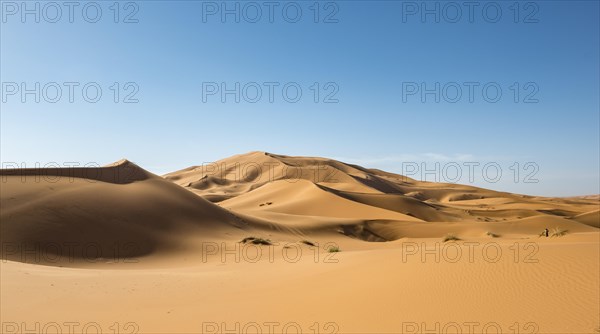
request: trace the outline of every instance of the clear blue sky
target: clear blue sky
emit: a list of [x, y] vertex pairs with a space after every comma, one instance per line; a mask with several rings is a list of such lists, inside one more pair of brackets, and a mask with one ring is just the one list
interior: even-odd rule
[[[276, 6], [266, 2], [227, 2], [227, 11], [240, 5], [239, 23], [234, 14], [221, 15], [223, 2], [179, 1], [153, 1], [121, 2], [117, 13], [112, 1], [79, 2], [70, 18], [69, 7], [58, 1], [62, 14], [44, 2], [28, 1], [23, 9], [20, 2], [2, 1], [1, 48], [1, 163], [45, 164], [71, 162], [105, 164], [125, 157], [159, 174], [253, 150], [292, 155], [323, 156], [402, 173], [402, 163], [435, 164], [479, 162], [473, 184], [489, 188], [538, 195], [560, 196], [599, 193], [600, 108], [599, 101], [599, 1], [476, 2], [472, 12], [459, 1], [456, 8], [447, 2], [365, 1], [318, 2], [318, 13], [313, 1], [281, 2]], [[481, 165], [494, 161], [504, 170], [501, 180], [493, 184], [482, 177]], [[233, 94], [206, 94], [224, 82], [232, 90], [240, 82], [239, 104]], [[96, 104], [83, 99], [82, 87], [88, 83], [87, 99], [93, 100], [96, 86], [103, 90]], [[527, 162], [536, 163], [535, 184], [522, 181], [535, 168], [523, 169]], [[22, 88], [33, 89], [40, 82], [39, 104], [34, 93], [21, 96]], [[439, 82], [439, 104], [434, 93], [421, 96], [421, 88], [434, 90]], [[421, 16], [423, 10], [434, 10], [439, 5], [439, 23], [434, 13]], [[72, 104], [69, 100], [69, 82], [76, 82]], [[515, 183], [512, 165], [517, 162], [521, 171]], [[273, 102], [269, 101], [269, 82], [275, 82]], [[296, 86], [302, 88], [302, 96], [293, 104]], [[56, 85], [63, 87], [61, 98], [56, 97]], [[257, 98], [254, 82], [260, 87], [263, 95]], [[128, 100], [138, 103], [122, 103], [129, 93], [136, 93]], [[39, 24], [33, 13], [39, 4]], [[503, 93], [495, 103], [497, 86]], [[282, 86], [290, 86], [284, 100]], [[467, 85], [473, 85], [472, 102]], [[103, 14], [95, 18], [98, 6]], [[115, 91], [121, 92], [115, 104]], [[257, 17], [257, 5], [263, 14]]]

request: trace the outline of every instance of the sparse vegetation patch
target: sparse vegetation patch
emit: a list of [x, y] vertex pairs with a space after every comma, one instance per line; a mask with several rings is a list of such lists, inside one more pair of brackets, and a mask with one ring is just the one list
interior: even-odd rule
[[443, 242], [453, 241], [457, 241], [462, 240], [459, 237], [453, 234], [448, 234], [443, 238]]
[[340, 252], [341, 251], [339, 247], [335, 246], [333, 246], [329, 248], [328, 251], [328, 252], [332, 253], [336, 252]]
[[240, 241], [240, 242], [245, 244], [247, 243], [251, 243], [257, 245], [272, 245], [272, 244], [271, 240], [267, 239], [252, 237], [247, 237]]
[[552, 237], [561, 237], [567, 234], [568, 231], [557, 227], [553, 229], [550, 235]]

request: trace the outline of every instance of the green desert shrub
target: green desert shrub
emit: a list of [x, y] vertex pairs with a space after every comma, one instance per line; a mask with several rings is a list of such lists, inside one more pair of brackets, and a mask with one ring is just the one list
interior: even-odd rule
[[341, 251], [339, 247], [337, 246], [333, 246], [329, 248], [328, 251], [328, 252], [332, 253], [336, 252], [340, 252]]

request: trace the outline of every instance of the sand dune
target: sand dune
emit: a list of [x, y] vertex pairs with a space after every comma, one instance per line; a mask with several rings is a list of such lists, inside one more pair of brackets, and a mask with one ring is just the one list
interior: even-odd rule
[[[44, 326], [56, 324], [68, 333], [67, 323], [77, 322], [79, 328], [91, 324], [105, 332], [126, 332], [149, 333], [244, 332], [247, 326], [258, 326], [264, 334], [275, 323], [274, 333], [289, 325], [308, 333], [394, 333], [453, 332], [449, 327], [458, 325], [461, 332], [482, 332], [486, 325], [491, 332], [592, 333], [600, 328], [600, 203], [597, 197], [553, 198], [520, 195], [457, 184], [422, 182], [395, 174], [323, 158], [285, 156], [261, 152], [252, 152], [158, 176], [126, 160], [100, 168], [0, 170], [1, 308], [3, 333], [44, 332]], [[263, 245], [239, 242], [246, 237], [262, 238]], [[446, 235], [453, 234], [457, 240], [443, 242]], [[554, 236], [539, 236], [546, 227]]]
[[[165, 252], [183, 248], [190, 235], [204, 237], [208, 239], [222, 236], [224, 232], [235, 231], [242, 222], [229, 212], [147, 171], [128, 161], [124, 160], [103, 168], [34, 170], [1, 170], [2, 186], [0, 191], [1, 219], [0, 232], [2, 236], [2, 256], [11, 260], [39, 263], [48, 258], [55, 260], [56, 255], [65, 255], [72, 251], [71, 259], [77, 260], [82, 257], [138, 257], [161, 251]], [[39, 249], [54, 256], [23, 256], [23, 249]]]
[[[252, 152], [201, 166], [192, 167], [165, 175], [165, 177], [201, 196], [231, 210], [235, 213], [267, 220], [271, 217], [278, 219], [271, 224], [289, 225], [310, 215], [314, 223], [321, 226], [332, 218], [353, 218], [357, 220], [355, 228], [361, 228], [370, 221], [381, 220], [390, 222], [387, 229], [409, 222], [415, 223], [415, 235], [407, 233], [385, 233], [396, 238], [422, 236], [420, 229], [428, 229], [426, 222], [470, 222], [475, 230], [492, 229], [491, 222], [505, 222], [514, 235], [520, 231], [513, 226], [524, 226], [523, 219], [533, 217], [542, 223], [536, 225], [538, 235], [544, 228], [553, 228], [593, 232], [598, 220], [597, 212], [600, 202], [587, 198], [569, 199], [534, 197], [495, 191], [463, 185], [417, 181], [403, 176], [374, 169], [369, 169], [324, 158], [292, 157], [262, 152]], [[450, 224], [444, 224], [449, 228], [429, 229], [426, 235], [441, 237], [451, 231]], [[527, 235], [537, 232], [525, 227], [522, 232]], [[352, 231], [353, 227], [343, 225], [338, 228]], [[272, 212], [280, 214], [273, 217]]]
[[596, 210], [588, 212], [587, 212], [571, 217], [571, 219], [584, 224], [595, 227], [600, 228], [600, 210]]

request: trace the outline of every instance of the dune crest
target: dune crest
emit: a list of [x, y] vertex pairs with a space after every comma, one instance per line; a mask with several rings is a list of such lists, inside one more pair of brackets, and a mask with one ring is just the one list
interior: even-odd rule
[[0, 169], [0, 176], [4, 181], [8, 176], [16, 177], [20, 177], [24, 183], [31, 179], [34, 183], [43, 181], [52, 182], [62, 179], [67, 179], [71, 180], [75, 178], [98, 181], [117, 184], [125, 184], [157, 177], [158, 176], [145, 170], [134, 163], [126, 159], [122, 159], [118, 161], [102, 167], [74, 167], [52, 168], [30, 168], [8, 169]]

